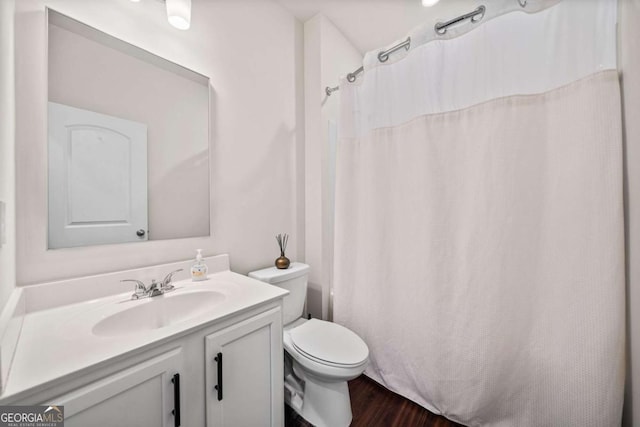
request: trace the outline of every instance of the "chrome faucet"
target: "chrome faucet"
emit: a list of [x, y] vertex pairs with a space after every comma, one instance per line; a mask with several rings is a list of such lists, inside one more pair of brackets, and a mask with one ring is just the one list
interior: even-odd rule
[[125, 279], [120, 282], [134, 282], [135, 284], [134, 292], [131, 297], [131, 299], [135, 300], [148, 297], [157, 297], [176, 288], [172, 285], [172, 279], [174, 274], [184, 270], [182, 269], [178, 269], [166, 275], [164, 279], [159, 284], [154, 278], [148, 288], [145, 285], [142, 281], [133, 279]]
[[153, 279], [147, 290], [148, 295], [149, 297], [153, 297], [161, 295], [165, 292], [161, 289], [160, 284], [159, 284]]

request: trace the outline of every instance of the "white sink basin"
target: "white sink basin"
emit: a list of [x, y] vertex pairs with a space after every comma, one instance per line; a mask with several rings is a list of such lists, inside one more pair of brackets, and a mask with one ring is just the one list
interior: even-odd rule
[[173, 294], [172, 293], [136, 301], [131, 301], [132, 307], [107, 316], [95, 324], [92, 330], [93, 335], [109, 337], [133, 334], [167, 327], [201, 315], [222, 302], [226, 299], [225, 294], [214, 291], [197, 291], [193, 292]]

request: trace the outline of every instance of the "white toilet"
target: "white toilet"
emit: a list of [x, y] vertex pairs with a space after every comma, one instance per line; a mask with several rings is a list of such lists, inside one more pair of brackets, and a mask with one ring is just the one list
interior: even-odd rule
[[288, 269], [282, 270], [272, 267], [248, 273], [250, 277], [287, 289], [291, 293], [284, 298], [283, 311], [285, 362], [285, 400], [298, 414], [317, 427], [347, 427], [352, 419], [352, 415], [347, 381], [353, 379], [362, 374], [368, 362], [369, 351], [365, 342], [352, 331], [338, 324], [316, 319], [308, 320], [302, 317], [306, 298], [309, 265], [293, 262]]

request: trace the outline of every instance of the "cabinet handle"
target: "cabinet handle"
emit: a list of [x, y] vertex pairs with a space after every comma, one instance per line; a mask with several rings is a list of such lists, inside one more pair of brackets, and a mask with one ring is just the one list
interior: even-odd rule
[[176, 373], [171, 380], [174, 386], [174, 410], [171, 411], [174, 416], [174, 427], [180, 427], [181, 423], [180, 402], [180, 374]]
[[223, 382], [222, 378], [223, 374], [223, 361], [222, 354], [220, 351], [214, 359], [217, 364], [217, 385], [214, 386], [214, 389], [217, 390], [217, 398], [219, 402], [223, 399]]

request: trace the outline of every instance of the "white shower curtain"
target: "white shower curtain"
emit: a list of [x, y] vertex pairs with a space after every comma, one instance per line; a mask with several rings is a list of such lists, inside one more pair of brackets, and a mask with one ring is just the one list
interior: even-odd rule
[[434, 42], [432, 27], [413, 32], [411, 51], [393, 56], [392, 64], [380, 64], [374, 51], [365, 57], [365, 72], [355, 83], [341, 82], [341, 116], [337, 161], [334, 287], [334, 320], [351, 328], [367, 342], [372, 355], [366, 375], [435, 412], [469, 426], [615, 426], [620, 424], [624, 375], [624, 268], [620, 98], [615, 53], [616, 0], [565, 0], [554, 5], [530, 0], [529, 5], [539, 5], [535, 13], [508, 12], [516, 0], [492, 3], [509, 9], [493, 11], [487, 4], [487, 17], [470, 32]]

